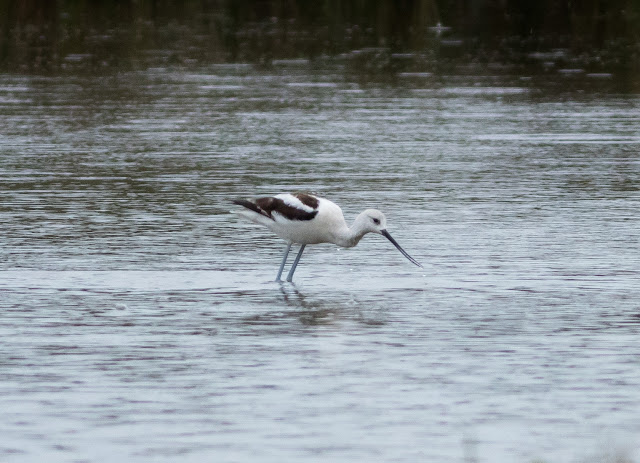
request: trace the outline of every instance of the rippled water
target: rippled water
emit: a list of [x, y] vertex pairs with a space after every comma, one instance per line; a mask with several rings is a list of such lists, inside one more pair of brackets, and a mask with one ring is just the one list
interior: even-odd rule
[[[427, 75], [393, 85], [356, 82], [337, 67], [310, 71], [306, 63], [286, 62], [262, 72], [247, 66], [214, 66], [192, 71], [162, 69], [92, 77], [0, 77], [0, 411], [0, 454], [2, 461], [485, 461], [489, 462], [637, 460], [640, 456], [640, 248], [638, 230], [640, 198], [640, 98], [636, 95], [541, 92], [523, 82], [481, 77], [434, 79]], [[369, 234], [355, 249], [343, 250], [327, 245], [309, 247], [297, 271], [295, 284], [273, 283], [284, 243], [229, 213], [233, 197], [269, 194], [293, 190], [311, 190], [340, 203], [349, 221], [364, 208], [376, 207], [386, 212], [391, 233], [425, 268], [414, 268], [384, 239]]]

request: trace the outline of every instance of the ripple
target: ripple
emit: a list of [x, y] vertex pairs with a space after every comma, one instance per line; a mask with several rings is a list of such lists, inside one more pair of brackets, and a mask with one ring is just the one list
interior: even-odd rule
[[[0, 96], [3, 163], [0, 172], [0, 347], [2, 428], [7, 444], [0, 446], [0, 456], [46, 461], [99, 460], [107, 454], [123, 460], [183, 459], [197, 461], [221, 455], [230, 460], [449, 461], [465, 455], [491, 455], [492, 461], [586, 460], [600, 451], [599, 437], [610, 434], [629, 444], [631, 458], [637, 454], [638, 408], [638, 293], [637, 186], [640, 180], [636, 96], [609, 94], [541, 95], [528, 80], [522, 86], [485, 76], [451, 77], [449, 87], [412, 88], [429, 80], [428, 72], [398, 75], [407, 86], [355, 82], [331, 64], [309, 71], [308, 63], [283, 61], [258, 71], [249, 65], [215, 65], [187, 71], [164, 67], [112, 76], [0, 78]], [[377, 207], [386, 213], [392, 235], [426, 267], [417, 271], [386, 241], [369, 234], [352, 250], [316, 245], [305, 252], [293, 285], [273, 282], [284, 244], [259, 227], [239, 221], [230, 211], [232, 197], [274, 194], [286, 190], [312, 190], [339, 203], [349, 222], [364, 208]], [[388, 49], [365, 49], [358, 54], [389, 54]], [[563, 50], [532, 59], [560, 59]], [[390, 55], [397, 62], [415, 57]]]

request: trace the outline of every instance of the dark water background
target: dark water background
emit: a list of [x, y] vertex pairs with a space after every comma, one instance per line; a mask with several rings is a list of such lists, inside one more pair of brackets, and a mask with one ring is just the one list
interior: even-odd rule
[[577, 76], [591, 74], [596, 78], [613, 79], [623, 91], [637, 91], [640, 72], [640, 1], [629, 0], [569, 2], [556, 0], [495, 2], [487, 0], [387, 0], [371, 2], [240, 0], [161, 1], [157, 0], [101, 1], [70, 1], [0, 0], [0, 68], [10, 72], [99, 72], [144, 69], [151, 65], [178, 65], [191, 67], [214, 63], [252, 63], [268, 67], [279, 59], [308, 59], [321, 62], [328, 58], [344, 58], [350, 63], [348, 70], [364, 80], [392, 79], [402, 72], [429, 72], [439, 74], [521, 74], [541, 76], [553, 79], [566, 74]]
[[[311, 56], [274, 45], [270, 56], [257, 48], [182, 47], [185, 42], [158, 40], [164, 49], [129, 44], [106, 54], [65, 38], [63, 23], [79, 16], [96, 31], [130, 31], [129, 15], [115, 22], [110, 2], [95, 10], [84, 3], [55, 2], [45, 9], [12, 9], [13, 18], [58, 18], [56, 39], [28, 60], [5, 42], [0, 89], [0, 461], [245, 461], [640, 462], [640, 248], [638, 230], [640, 198], [640, 100], [631, 64], [591, 66], [574, 48], [519, 47], [525, 62], [448, 57], [413, 44], [338, 49], [334, 55], [323, 49]], [[414, 268], [383, 238], [368, 235], [355, 249], [342, 250], [328, 244], [307, 248], [293, 284], [273, 283], [284, 244], [266, 231], [233, 216], [230, 198], [304, 189], [314, 191], [341, 204], [348, 221], [364, 208], [377, 207], [387, 214], [390, 232], [425, 268]], [[191, 40], [209, 41], [179, 25], [196, 2], [180, 8], [157, 2], [155, 18], [178, 18], [148, 25], [157, 37], [175, 29]], [[482, 34], [460, 27], [459, 31], [427, 31], [432, 40], [463, 40], [442, 46], [470, 53], [487, 49]], [[437, 4], [443, 26], [453, 10]], [[236, 5], [239, 24], [253, 11]], [[135, 11], [151, 14], [143, 1]], [[148, 45], [144, 24], [138, 37]]]

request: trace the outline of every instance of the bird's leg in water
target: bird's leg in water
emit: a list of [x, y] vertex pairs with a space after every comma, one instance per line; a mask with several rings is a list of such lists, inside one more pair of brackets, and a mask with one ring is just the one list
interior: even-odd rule
[[297, 266], [299, 262], [306, 245], [302, 244], [300, 249], [295, 259], [287, 277], [287, 281], [290, 282], [292, 281], [293, 275]]
[[283, 272], [284, 267], [286, 263], [291, 246], [291, 242], [290, 241], [287, 245], [277, 276], [275, 281], [277, 282], [281, 281], [281, 276]]

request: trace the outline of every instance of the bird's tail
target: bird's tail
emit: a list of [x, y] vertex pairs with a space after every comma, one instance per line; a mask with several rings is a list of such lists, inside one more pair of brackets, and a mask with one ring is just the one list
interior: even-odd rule
[[238, 198], [231, 201], [235, 204], [244, 207], [245, 209], [230, 211], [255, 223], [267, 226], [274, 220], [267, 213], [254, 203], [248, 200], [240, 198]]
[[266, 215], [264, 211], [261, 209], [254, 203], [248, 200], [240, 198], [236, 198], [232, 202], [237, 205], [242, 206], [252, 211], [262, 215]]

